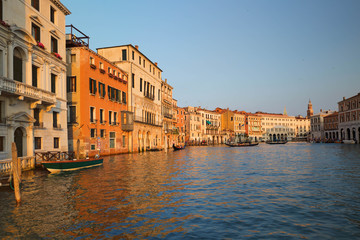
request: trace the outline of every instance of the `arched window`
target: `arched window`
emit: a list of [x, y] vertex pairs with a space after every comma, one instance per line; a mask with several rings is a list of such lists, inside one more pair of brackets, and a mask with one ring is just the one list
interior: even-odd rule
[[23, 55], [20, 49], [19, 48], [15, 48], [14, 50], [13, 61], [13, 66], [14, 80], [21, 82], [23, 81]]

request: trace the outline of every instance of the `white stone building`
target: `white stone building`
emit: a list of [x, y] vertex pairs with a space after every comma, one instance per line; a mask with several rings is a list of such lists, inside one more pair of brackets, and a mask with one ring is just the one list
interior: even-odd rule
[[15, 141], [19, 157], [33, 157], [35, 151], [68, 151], [67, 130], [66, 81], [66, 64], [61, 57], [65, 57], [65, 16], [71, 12], [58, 0], [9, 0], [1, 2], [0, 49], [0, 159], [11, 158], [11, 143]]
[[358, 93], [358, 94], [347, 99], [344, 97], [342, 101], [338, 102], [339, 112], [339, 137], [340, 135], [342, 140], [354, 140], [358, 143], [360, 143], [360, 93]]

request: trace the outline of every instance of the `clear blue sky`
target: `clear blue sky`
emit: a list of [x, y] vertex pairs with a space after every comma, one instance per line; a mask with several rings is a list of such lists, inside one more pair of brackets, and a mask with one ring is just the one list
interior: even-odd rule
[[140, 1], [126, 0], [62, 0], [63, 4], [73, 13], [67, 17], [67, 24], [72, 24], [90, 36], [90, 48], [94, 50], [101, 47], [129, 44], [138, 45], [141, 52], [154, 62], [158, 62], [163, 71], [163, 75], [174, 88], [173, 97], [178, 100], [178, 106], [201, 106], [211, 110], [218, 107], [249, 111], [250, 112], [260, 111], [282, 113], [285, 105], [289, 115], [306, 114], [308, 100], [311, 99], [315, 112], [324, 109], [337, 110], [337, 103], [343, 96], [350, 97], [360, 92], [360, 0], [354, 0], [271, 0], [184, 0], [178, 1], [168, 0]]

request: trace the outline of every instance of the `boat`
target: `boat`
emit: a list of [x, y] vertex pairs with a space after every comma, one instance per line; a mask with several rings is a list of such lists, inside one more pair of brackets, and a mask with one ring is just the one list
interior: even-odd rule
[[260, 143], [258, 142], [242, 142], [238, 143], [232, 142], [228, 142], [230, 143], [226, 143], [224, 144], [230, 147], [243, 147], [256, 146]]
[[345, 144], [354, 144], [357, 143], [353, 140], [343, 140], [342, 142]]
[[251, 141], [251, 140], [247, 134], [242, 133], [234, 136], [236, 137], [230, 141], [230, 140], [226, 143], [224, 144], [230, 147], [245, 147], [256, 146], [260, 143], [256, 141]]
[[103, 158], [93, 158], [91, 159], [68, 160], [64, 160], [48, 161], [43, 161], [42, 164], [46, 169], [52, 173], [60, 172], [65, 171], [71, 171], [86, 168], [102, 165], [103, 163]]
[[267, 144], [285, 144], [289, 141], [284, 140], [281, 140], [277, 141], [266, 141]]
[[186, 145], [182, 146], [175, 146], [175, 144], [173, 144], [173, 147], [174, 151], [182, 150], [185, 149]]

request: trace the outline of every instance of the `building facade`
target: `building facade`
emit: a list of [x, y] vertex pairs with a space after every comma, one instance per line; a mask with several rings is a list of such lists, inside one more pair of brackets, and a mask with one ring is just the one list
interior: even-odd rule
[[103, 56], [128, 73], [129, 77], [128, 92], [130, 97], [128, 99], [128, 111], [134, 112], [134, 130], [130, 135], [132, 146], [130, 146], [130, 152], [143, 151], [158, 148], [163, 148], [162, 144], [163, 134], [162, 114], [161, 87], [162, 82], [161, 77], [162, 70], [158, 67], [156, 62], [154, 63], [149, 59], [140, 51], [138, 46], [128, 45], [124, 45], [118, 46], [97, 49], [98, 54]]
[[291, 140], [296, 136], [295, 129], [295, 121], [296, 121], [295, 117], [286, 115], [286, 114], [265, 113], [261, 112], [256, 113], [260, 118], [261, 116], [262, 134], [262, 140], [266, 141], [287, 140]]
[[329, 111], [331, 110], [325, 111], [324, 111], [321, 109], [319, 113], [312, 115], [310, 118], [311, 129], [310, 140], [318, 142], [325, 141], [324, 121], [324, 117], [334, 113], [334, 111]]
[[186, 112], [184, 108], [176, 107], [174, 110], [174, 111], [176, 122], [175, 126], [178, 132], [178, 138], [177, 143], [184, 144], [185, 142], [185, 114]]
[[224, 142], [223, 136], [221, 134], [221, 114], [216, 112], [217, 111], [212, 111], [204, 109], [199, 108], [198, 107], [197, 112], [201, 114], [202, 121], [201, 122], [201, 130], [204, 140], [209, 144], [219, 144]]
[[245, 116], [245, 132], [248, 136], [250, 140], [254, 141], [258, 141], [262, 139], [262, 129], [261, 118], [259, 115], [250, 113], [246, 113]]
[[355, 140], [358, 144], [360, 141], [360, 93], [358, 93], [358, 94], [347, 99], [344, 97], [342, 101], [338, 102], [339, 114], [339, 133], [340, 135], [342, 140]]
[[199, 112], [198, 113], [196, 108], [190, 106], [183, 109], [185, 109], [185, 124], [186, 142], [188, 142], [191, 144], [198, 144], [202, 142], [204, 140], [201, 127], [202, 127], [202, 116]]
[[334, 112], [334, 113], [324, 117], [324, 127], [325, 137], [325, 141], [330, 142], [338, 141], [339, 139], [339, 131], [338, 127], [339, 119], [338, 112]]
[[177, 144], [178, 140], [177, 138], [178, 134], [178, 131], [175, 126], [176, 124], [176, 120], [174, 112], [174, 108], [176, 108], [176, 100], [174, 100], [172, 96], [173, 88], [172, 86], [167, 83], [167, 79], [163, 80], [161, 85], [162, 101], [162, 106], [163, 128], [163, 146], [166, 148], [170, 148], [173, 144]]
[[59, 0], [12, 0], [10, 1], [1, 1], [0, 48], [0, 120], [0, 159], [11, 158], [11, 143], [15, 141], [19, 157], [32, 157], [36, 151], [68, 151], [67, 132], [66, 79], [65, 46], [65, 16], [71, 13]]
[[79, 151], [80, 157], [99, 155], [106, 155], [124, 153], [129, 152], [129, 134], [133, 128], [132, 113], [127, 113], [128, 83], [128, 75], [122, 70], [105, 58], [90, 49], [87, 43], [78, 41], [79, 37], [74, 34], [76, 29], [72, 25], [70, 33], [67, 37], [67, 59], [68, 63], [67, 80], [68, 122], [69, 150], [75, 152]]

